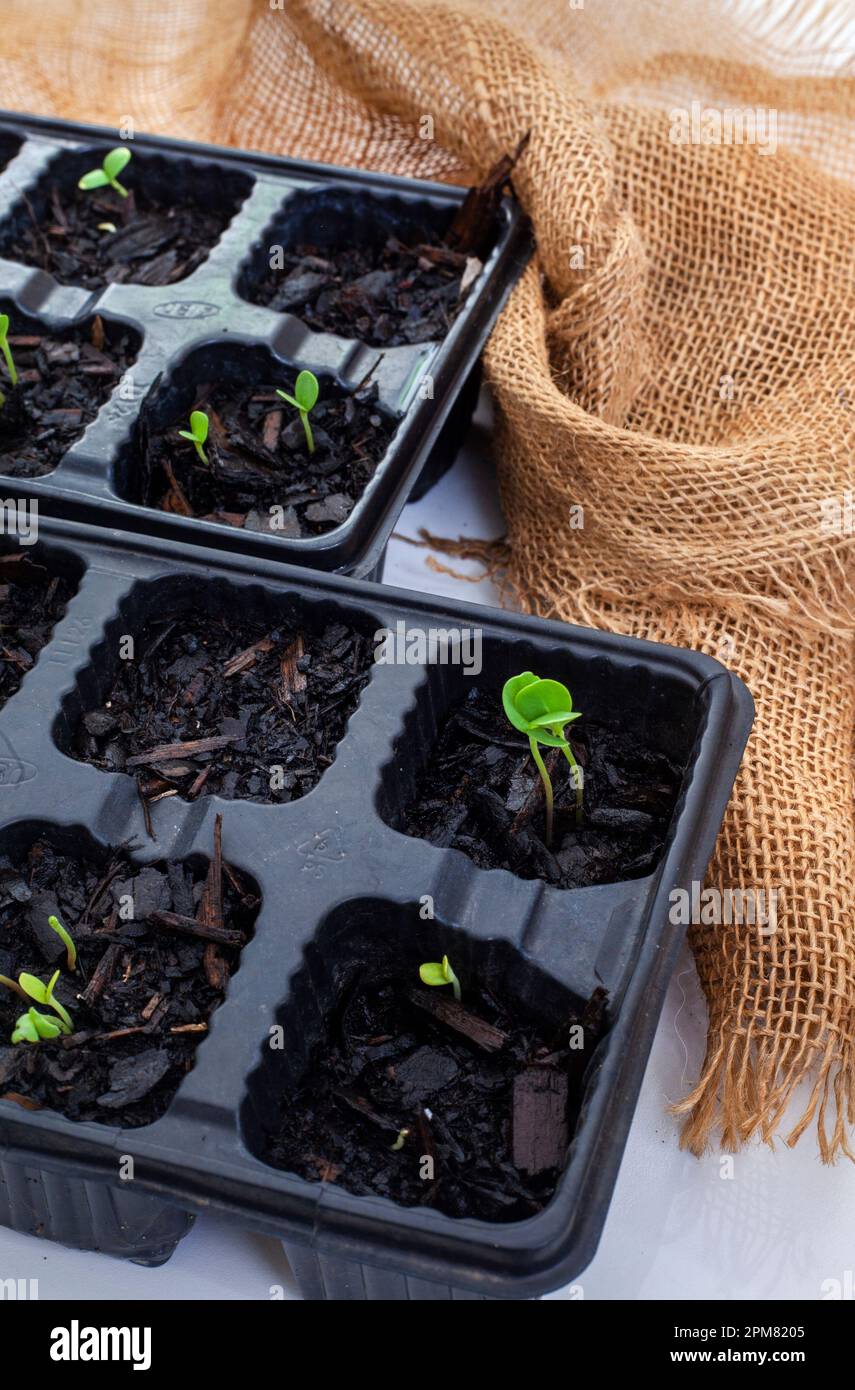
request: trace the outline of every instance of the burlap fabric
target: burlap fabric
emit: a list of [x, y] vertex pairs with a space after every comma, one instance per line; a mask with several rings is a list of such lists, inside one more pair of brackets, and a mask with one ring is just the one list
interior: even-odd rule
[[[285, 0], [196, 0], [116, 6], [113, 0], [4, 0], [1, 72], [3, 105], [155, 130], [427, 176], [463, 178], [482, 171], [532, 130], [514, 184], [534, 223], [539, 252], [497, 328], [486, 358], [500, 413], [499, 469], [511, 547], [508, 579], [535, 612], [704, 649], [727, 660], [746, 680], [758, 703], [758, 721], [718, 847], [709, 883], [778, 894], [776, 931], [743, 925], [696, 926], [691, 940], [711, 1016], [702, 1077], [685, 1101], [684, 1143], [699, 1152], [717, 1131], [727, 1147], [774, 1134], [798, 1085], [809, 1082], [787, 1142], [815, 1123], [824, 1160], [850, 1151], [846, 1135], [855, 1115], [855, 931], [852, 924], [855, 625], [853, 574], [855, 399], [854, 69], [846, 3], [759, 7], [712, 0], [517, 0]], [[685, 131], [695, 102], [720, 112], [721, 125]], [[726, 118], [750, 107], [759, 126]]]

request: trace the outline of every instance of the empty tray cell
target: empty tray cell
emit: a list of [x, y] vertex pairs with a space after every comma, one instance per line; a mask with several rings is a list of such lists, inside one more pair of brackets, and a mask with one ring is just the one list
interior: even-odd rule
[[[325, 534], [345, 522], [385, 454], [398, 422], [378, 405], [376, 384], [369, 382], [355, 390], [344, 389], [328, 376], [320, 376], [317, 402], [308, 414], [308, 436], [300, 412], [276, 393], [280, 389], [293, 398], [299, 367], [282, 361], [265, 348], [218, 341], [190, 353], [165, 382], [157, 382], [144, 403], [133, 437], [119, 457], [114, 479], [115, 490], [127, 500], [158, 509], [288, 540]], [[208, 433], [200, 449], [178, 432], [189, 432], [192, 411], [205, 413]]]
[[291, 594], [266, 594], [263, 590], [187, 576], [136, 586], [109, 624], [77, 686], [66, 699], [54, 734], [60, 749], [105, 771], [135, 775], [144, 803], [177, 793], [188, 801], [213, 792], [223, 797], [278, 805], [299, 798], [314, 788], [331, 762], [371, 670], [373, 619], [357, 618], [327, 602], [308, 603]]
[[8, 341], [18, 380], [13, 386], [5, 361], [0, 367], [0, 387], [5, 397], [0, 414], [0, 474], [18, 478], [37, 478], [52, 472], [73, 444], [79, 439], [136, 358], [142, 339], [139, 332], [125, 323], [96, 315], [77, 325], [53, 329], [6, 301], [0, 301], [0, 311], [10, 318]]
[[[76, 591], [83, 572], [83, 565], [76, 559], [28, 543], [28, 529], [35, 521], [25, 500], [6, 500], [1, 504], [5, 535], [0, 540], [0, 624], [2, 628], [0, 647], [0, 709], [13, 696], [51, 638], [53, 630]], [[9, 534], [14, 526], [19, 535]], [[7, 760], [0, 757], [0, 766]]]
[[22, 142], [21, 138], [9, 131], [0, 128], [0, 171], [13, 159], [20, 149]]
[[[429, 1206], [448, 1215], [501, 1223], [536, 1215], [550, 1200], [559, 1180], [582, 1099], [585, 1072], [606, 1025], [604, 992], [581, 1002], [505, 940], [486, 940], [420, 917], [418, 907], [373, 900], [347, 903], [334, 910], [309, 945], [277, 1021], [283, 1032], [251, 1077], [243, 1112], [244, 1132], [249, 1148], [265, 1162], [315, 1182], [334, 1183], [352, 1193], [380, 1195], [410, 1207]], [[459, 1003], [448, 986], [434, 987], [421, 982], [421, 964], [447, 960], [461, 988]]]
[[[256, 885], [223, 862], [222, 825], [218, 818], [211, 857], [140, 865], [124, 846], [113, 850], [96, 844], [82, 827], [61, 828], [30, 822], [7, 827], [0, 836], [0, 1060], [0, 1092], [31, 1107], [55, 1110], [70, 1118], [131, 1128], [150, 1123], [166, 1111], [183, 1077], [192, 1068], [197, 1050], [239, 964], [241, 949], [251, 937], [259, 903]], [[49, 986], [56, 975], [49, 999], [39, 998], [27, 976]], [[24, 998], [12, 988], [24, 982]]]
[[455, 211], [421, 199], [380, 196], [336, 186], [293, 194], [252, 251], [238, 278], [237, 290], [246, 300], [297, 316], [314, 331], [333, 333], [380, 348], [443, 339], [463, 306], [482, 264], [445, 242]]
[[[482, 673], [468, 676], [464, 664], [430, 667], [392, 761], [383, 769], [379, 811], [393, 827], [438, 847], [459, 849], [483, 869], [506, 869], [525, 879], [540, 879], [559, 888], [573, 888], [638, 878], [650, 874], [662, 857], [700, 717], [688, 682], [646, 666], [612, 664], [586, 654], [575, 661], [567, 651], [484, 641]], [[555, 793], [552, 844], [546, 844], [546, 794], [526, 737], [512, 726], [502, 710], [503, 682], [525, 671], [566, 684], [582, 716], [565, 727], [581, 777], [576, 780], [570, 762], [558, 748], [540, 748]], [[581, 816], [578, 810], [577, 781], [581, 780]], [[428, 750], [420, 760], [412, 756], [416, 748]]]
[[38, 268], [52, 275], [59, 283], [97, 289], [114, 282], [161, 287], [184, 279], [203, 263], [253, 186], [252, 176], [213, 163], [136, 151], [131, 143], [132, 159], [117, 178], [129, 195], [124, 197], [110, 186], [82, 191], [78, 186], [81, 176], [100, 167], [111, 146], [101, 145], [60, 153], [31, 191], [15, 205], [8, 219], [0, 227], [0, 256]]

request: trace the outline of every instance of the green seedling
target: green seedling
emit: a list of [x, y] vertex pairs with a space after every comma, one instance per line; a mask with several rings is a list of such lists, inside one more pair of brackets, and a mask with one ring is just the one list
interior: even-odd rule
[[74, 971], [76, 967], [77, 957], [77, 952], [76, 947], [70, 935], [56, 916], [52, 915], [48, 919], [48, 924], [55, 933], [59, 936], [66, 948], [68, 971]]
[[5, 314], [0, 314], [0, 351], [4, 357], [11, 382], [13, 387], [17, 385], [18, 376], [8, 339], [8, 334], [10, 323], [9, 316]]
[[571, 766], [576, 794], [576, 823], [581, 826], [583, 814], [583, 784], [581, 771], [564, 733], [565, 726], [580, 717], [580, 712], [573, 711], [571, 695], [567, 687], [555, 680], [539, 678], [530, 672], [524, 672], [509, 679], [504, 685], [502, 697], [505, 714], [514, 727], [528, 736], [532, 755], [542, 780], [546, 798], [546, 845], [551, 846], [553, 825], [553, 790], [551, 780], [539, 750], [539, 744], [560, 749]]
[[63, 1032], [68, 1032], [59, 1021], [40, 1013], [32, 1007], [16, 1020], [16, 1024], [11, 1036], [11, 1043], [16, 1044], [22, 1042], [37, 1043], [44, 1039], [51, 1039], [57, 1037]]
[[423, 983], [430, 986], [443, 986], [447, 984], [452, 985], [455, 1000], [461, 1001], [461, 988], [459, 980], [450, 964], [448, 957], [443, 955], [442, 962], [430, 962], [422, 964], [419, 968], [420, 977]]
[[61, 1020], [63, 1026], [62, 1031], [70, 1034], [73, 1030], [72, 1020], [66, 1009], [53, 996], [53, 991], [60, 974], [58, 969], [47, 985], [37, 977], [24, 972], [19, 975], [19, 984], [27, 996], [37, 1003], [45, 1005], [53, 1009]]
[[77, 186], [82, 190], [88, 191], [109, 185], [123, 197], [128, 197], [128, 190], [118, 181], [118, 176], [130, 162], [132, 155], [126, 145], [112, 150], [105, 156], [101, 168], [92, 170], [82, 176]]
[[190, 414], [190, 430], [179, 430], [178, 432], [181, 437], [193, 443], [197, 453], [203, 464], [208, 465], [208, 459], [203, 446], [207, 440], [209, 428], [209, 419], [206, 412], [195, 410]]
[[402, 1128], [399, 1132], [395, 1141], [391, 1146], [391, 1150], [395, 1152], [402, 1150], [406, 1139], [408, 1137], [410, 1132], [408, 1128]]
[[319, 396], [319, 384], [317, 379], [311, 371], [302, 370], [297, 377], [293, 397], [282, 390], [277, 389], [277, 395], [298, 410], [303, 427], [309, 453], [313, 453], [315, 448], [313, 435], [308, 416], [310, 411], [314, 408]]

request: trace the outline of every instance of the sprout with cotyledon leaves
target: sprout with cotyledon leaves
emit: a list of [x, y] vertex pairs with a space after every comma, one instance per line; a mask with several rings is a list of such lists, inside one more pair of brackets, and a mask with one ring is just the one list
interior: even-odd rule
[[105, 156], [101, 167], [89, 171], [80, 178], [77, 186], [82, 190], [87, 191], [103, 187], [110, 186], [124, 198], [129, 197], [129, 191], [119, 181], [118, 176], [130, 162], [133, 153], [125, 145], [112, 150]]
[[293, 396], [278, 388], [276, 394], [295, 408], [298, 412], [303, 426], [308, 450], [310, 454], [314, 452], [315, 446], [313, 435], [309, 419], [309, 414], [317, 402], [319, 394], [319, 383], [312, 371], [302, 370], [297, 377]]
[[452, 985], [454, 996], [457, 1001], [461, 1001], [461, 988], [459, 980], [454, 971], [447, 956], [443, 956], [442, 962], [430, 962], [420, 965], [419, 974], [423, 983], [430, 986], [443, 986], [448, 984]]
[[207, 440], [209, 429], [209, 419], [206, 413], [195, 409], [190, 416], [190, 430], [179, 430], [178, 434], [183, 438], [193, 443], [197, 453], [203, 464], [208, 465], [208, 459], [203, 446]]
[[546, 845], [551, 846], [553, 823], [553, 790], [551, 780], [539, 750], [540, 744], [560, 749], [571, 766], [576, 795], [576, 824], [581, 826], [583, 815], [583, 784], [581, 771], [564, 732], [566, 725], [582, 716], [574, 710], [570, 691], [561, 683], [551, 679], [541, 679], [530, 672], [524, 672], [509, 679], [504, 685], [502, 697], [505, 714], [514, 727], [528, 736], [532, 755], [542, 780], [546, 798]]

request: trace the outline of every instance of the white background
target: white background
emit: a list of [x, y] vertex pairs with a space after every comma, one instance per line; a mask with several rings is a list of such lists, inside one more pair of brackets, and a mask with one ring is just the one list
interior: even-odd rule
[[[681, 1098], [697, 1076], [703, 1053], [707, 1013], [689, 954], [685, 951], [669, 990], [601, 1245], [593, 1262], [572, 1287], [550, 1295], [554, 1299], [822, 1299], [838, 1285], [851, 1291], [855, 1264], [855, 1173], [848, 1160], [829, 1170], [820, 1164], [812, 1130], [794, 1148], [754, 1146], [733, 1157], [731, 1178], [716, 1152], [698, 1161], [678, 1149], [678, 1123], [668, 1115], [668, 1104]], [[0, 1229], [0, 1278], [38, 1279], [41, 1299], [270, 1299], [272, 1288], [282, 1288], [286, 1299], [298, 1297], [279, 1242], [249, 1233], [212, 1215], [202, 1215], [168, 1264], [153, 1271], [102, 1256], [76, 1252]], [[468, 446], [446, 478], [422, 501], [404, 510], [398, 532], [415, 538], [421, 525], [439, 535], [496, 536], [503, 530], [486, 443], [489, 420], [482, 409]], [[393, 539], [388, 556], [386, 583], [491, 603], [496, 599], [489, 583], [469, 584], [434, 572], [424, 563], [428, 552]], [[468, 567], [453, 559], [453, 569]]]

